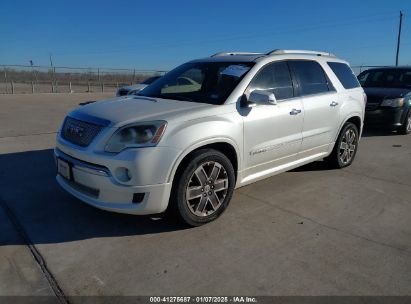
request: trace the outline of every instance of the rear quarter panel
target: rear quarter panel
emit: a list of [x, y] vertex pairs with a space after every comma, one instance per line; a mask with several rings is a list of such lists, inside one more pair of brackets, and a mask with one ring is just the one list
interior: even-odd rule
[[340, 114], [341, 120], [340, 125], [335, 137], [335, 141], [336, 141], [341, 130], [343, 126], [350, 118], [355, 117], [359, 117], [361, 120], [361, 126], [359, 132], [361, 136], [364, 120], [365, 107], [364, 92], [362, 88], [354, 88], [356, 89], [346, 90], [343, 94], [343, 102], [340, 109]]
[[338, 62], [346, 64], [349, 66], [348, 62], [335, 58], [325, 58], [319, 58], [318, 60], [327, 74], [339, 95], [340, 105], [340, 110], [339, 120], [336, 126], [336, 131], [334, 135], [334, 142], [336, 141], [341, 130], [343, 126], [350, 118], [355, 117], [359, 117], [361, 120], [361, 128], [359, 131], [361, 135], [364, 118], [365, 109], [364, 92], [363, 88], [359, 87], [351, 89], [345, 89], [342, 85], [340, 81], [334, 73], [327, 63], [330, 62]]

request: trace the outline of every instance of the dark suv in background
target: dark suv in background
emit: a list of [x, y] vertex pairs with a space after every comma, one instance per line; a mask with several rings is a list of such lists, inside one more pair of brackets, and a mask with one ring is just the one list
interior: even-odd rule
[[369, 69], [359, 74], [358, 79], [363, 87], [367, 97], [367, 102], [365, 116], [365, 126], [373, 128], [377, 127], [382, 129], [391, 130], [397, 130], [402, 134], [409, 134], [411, 130], [411, 67], [387, 67], [385, 68]]

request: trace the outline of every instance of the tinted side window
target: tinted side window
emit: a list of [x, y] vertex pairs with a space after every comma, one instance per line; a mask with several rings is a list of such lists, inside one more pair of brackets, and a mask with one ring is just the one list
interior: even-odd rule
[[341, 83], [345, 89], [350, 89], [355, 88], [360, 86], [359, 82], [358, 81], [349, 66], [343, 63], [335, 62], [327, 62], [327, 63], [330, 67]]
[[314, 61], [302, 60], [296, 60], [294, 61], [290, 61], [290, 65], [292, 68], [295, 75], [296, 79], [299, 84], [299, 95], [309, 95], [327, 92], [335, 89], [331, 85], [328, 80], [322, 68], [318, 63]]
[[411, 70], [406, 69], [390, 68], [391, 69], [385, 68], [381, 69], [374, 69], [365, 71], [361, 73], [358, 77], [360, 82], [363, 87], [373, 87], [396, 88], [410, 88], [411, 84]]
[[363, 72], [359, 75], [357, 76], [358, 80], [362, 86], [364, 85], [367, 79], [370, 74], [369, 72]]
[[249, 87], [250, 91], [258, 89], [271, 92], [275, 95], [276, 99], [280, 100], [294, 97], [293, 90], [293, 86], [288, 66], [286, 62], [279, 62], [270, 64], [262, 68], [251, 82]]
[[411, 85], [411, 71], [410, 71], [403, 73], [400, 78], [401, 83], [406, 87], [410, 87]]

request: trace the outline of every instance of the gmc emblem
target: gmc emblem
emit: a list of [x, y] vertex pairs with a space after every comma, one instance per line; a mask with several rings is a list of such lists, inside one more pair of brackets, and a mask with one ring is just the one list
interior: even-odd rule
[[84, 128], [76, 125], [70, 124], [67, 127], [67, 133], [71, 135], [71, 136], [82, 137], [84, 134]]

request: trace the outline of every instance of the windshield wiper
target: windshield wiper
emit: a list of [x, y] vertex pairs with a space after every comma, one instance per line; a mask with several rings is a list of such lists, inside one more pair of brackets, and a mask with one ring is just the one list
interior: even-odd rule
[[194, 100], [188, 97], [179, 95], [171, 94], [169, 94], [165, 93], [167, 94], [162, 94], [158, 96], [155, 96], [161, 98], [167, 97], [165, 98], [170, 98], [179, 100], [184, 101], [189, 101], [193, 102]]
[[170, 99], [174, 99], [184, 101], [197, 102], [192, 99], [188, 97], [179, 95], [169, 94], [165, 93], [167, 94], [151, 95], [146, 95], [138, 94], [135, 96], [157, 98]]

